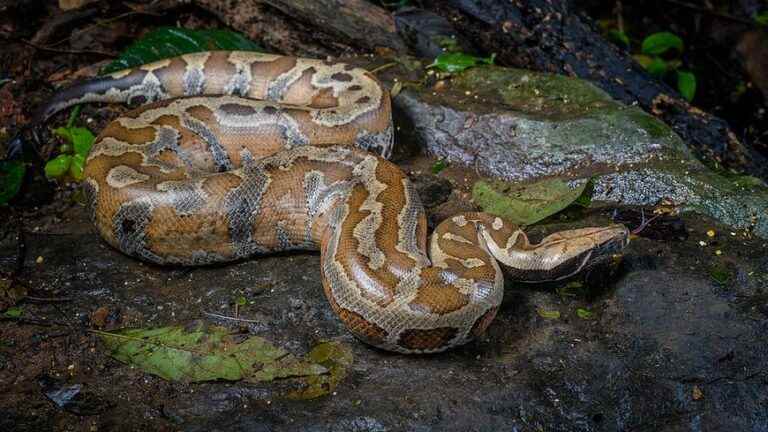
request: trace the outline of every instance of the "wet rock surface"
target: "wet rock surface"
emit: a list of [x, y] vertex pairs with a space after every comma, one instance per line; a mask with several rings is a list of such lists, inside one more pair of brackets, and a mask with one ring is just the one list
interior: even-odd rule
[[[467, 346], [437, 356], [399, 356], [370, 348], [352, 337], [332, 312], [322, 291], [317, 254], [291, 254], [256, 258], [224, 266], [188, 269], [148, 266], [108, 248], [89, 227], [84, 209], [74, 206], [57, 215], [29, 219], [25, 226], [27, 257], [20, 281], [32, 289], [30, 295], [67, 301], [28, 301], [22, 304], [26, 321], [0, 321], [3, 338], [0, 378], [7, 390], [0, 398], [0, 429], [21, 431], [88, 428], [107, 429], [368, 431], [426, 430], [521, 430], [603, 431], [626, 430], [768, 430], [768, 346], [764, 343], [768, 327], [766, 242], [700, 217], [686, 217], [675, 224], [677, 232], [683, 224], [687, 239], [676, 234], [664, 240], [639, 237], [630, 244], [621, 265], [597, 269], [583, 278], [544, 285], [523, 285], [508, 281], [503, 307], [484, 338]], [[347, 376], [331, 396], [301, 401], [281, 399], [270, 384], [225, 383], [182, 384], [167, 382], [108, 358], [96, 336], [86, 332], [104, 307], [120, 326], [162, 326], [199, 319], [256, 334], [299, 356], [321, 340], [335, 340], [349, 346], [355, 358]], [[99, 409], [66, 410], [50, 401], [52, 385], [39, 383], [49, 375], [58, 389], [83, 388]], [[534, 238], [565, 227], [607, 223], [614, 212], [609, 208], [589, 210], [574, 222], [557, 221], [532, 228]], [[17, 247], [4, 231], [0, 254], [12, 257]], [[238, 314], [244, 321], [231, 321], [236, 297], [249, 300]]]
[[[470, 69], [449, 80], [440, 80], [428, 86], [410, 86], [394, 99], [394, 104], [412, 124], [413, 136], [427, 152], [445, 160], [465, 165], [485, 175], [515, 182], [535, 181], [542, 178], [559, 177], [577, 182], [595, 177], [596, 199], [631, 205], [651, 205], [665, 199], [738, 228], [748, 228], [764, 237], [768, 237], [768, 189], [762, 180], [713, 171], [696, 160], [680, 139], [668, 126], [634, 106], [627, 106], [613, 100], [603, 91], [585, 81], [573, 78], [491, 66]], [[397, 77], [398, 71], [387, 78]]]

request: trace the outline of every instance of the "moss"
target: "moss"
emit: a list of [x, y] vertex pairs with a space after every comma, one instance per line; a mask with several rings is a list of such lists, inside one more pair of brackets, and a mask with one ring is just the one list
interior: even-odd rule
[[502, 103], [515, 110], [532, 115], [541, 115], [547, 117], [579, 117], [596, 110], [615, 109], [621, 106], [603, 91], [583, 80], [559, 75], [539, 73], [523, 70], [489, 65], [470, 69], [456, 76], [453, 81], [459, 92], [469, 91]]
[[725, 286], [730, 285], [734, 275], [732, 271], [726, 265], [719, 264], [714, 267], [710, 269], [709, 274], [714, 282], [721, 286]]
[[648, 133], [653, 138], [667, 138], [674, 134], [670, 127], [656, 118], [635, 107], [628, 107], [619, 111]]

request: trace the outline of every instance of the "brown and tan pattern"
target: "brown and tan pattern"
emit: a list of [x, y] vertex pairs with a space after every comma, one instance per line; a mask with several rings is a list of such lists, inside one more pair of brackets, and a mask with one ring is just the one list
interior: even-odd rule
[[238, 259], [255, 254], [294, 249], [320, 249], [323, 286], [332, 307], [352, 333], [364, 341], [384, 349], [406, 353], [438, 352], [464, 343], [483, 333], [495, 315], [503, 296], [503, 278], [497, 260], [509, 268], [514, 278], [529, 282], [565, 278], [621, 250], [629, 238], [624, 226], [563, 231], [532, 246], [521, 229], [497, 217], [482, 213], [460, 214], [440, 224], [430, 238], [428, 255], [425, 214], [415, 190], [403, 172], [385, 159], [392, 150], [392, 123], [388, 93], [369, 72], [343, 64], [246, 52], [205, 52], [169, 59], [109, 75], [59, 92], [41, 112], [41, 120], [66, 107], [86, 101], [149, 103], [115, 120], [99, 135], [87, 160], [84, 182], [95, 227], [107, 242], [127, 254], [158, 264], [201, 265]]

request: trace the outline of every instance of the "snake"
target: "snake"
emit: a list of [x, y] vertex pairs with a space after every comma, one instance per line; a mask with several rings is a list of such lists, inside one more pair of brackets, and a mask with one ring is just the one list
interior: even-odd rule
[[90, 102], [127, 103], [136, 107], [110, 122], [96, 138], [85, 163], [83, 186], [92, 223], [104, 241], [126, 254], [159, 265], [206, 265], [288, 250], [320, 250], [320, 278], [331, 309], [355, 337], [377, 348], [407, 354], [440, 352], [466, 343], [483, 334], [501, 307], [505, 278], [525, 282], [561, 280], [613, 257], [629, 243], [629, 232], [623, 224], [558, 231], [533, 244], [519, 225], [485, 212], [464, 212], [440, 222], [429, 237], [425, 212], [413, 183], [399, 167], [388, 160], [394, 145], [391, 94], [370, 71], [346, 63], [243, 51], [212, 51], [181, 55], [86, 80], [57, 91], [36, 115], [42, 122], [69, 106]]

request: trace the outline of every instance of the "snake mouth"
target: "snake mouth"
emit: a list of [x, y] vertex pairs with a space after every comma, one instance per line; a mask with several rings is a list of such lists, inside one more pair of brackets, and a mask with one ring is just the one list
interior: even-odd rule
[[521, 282], [534, 283], [560, 280], [568, 278], [584, 270], [606, 262], [624, 249], [629, 242], [629, 230], [622, 225], [613, 225], [608, 227], [592, 228], [584, 228], [558, 232], [547, 237], [538, 244], [524, 246], [515, 250], [508, 250], [508, 255], [499, 258], [507, 266], [510, 277]]

